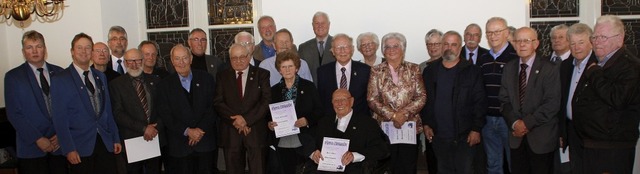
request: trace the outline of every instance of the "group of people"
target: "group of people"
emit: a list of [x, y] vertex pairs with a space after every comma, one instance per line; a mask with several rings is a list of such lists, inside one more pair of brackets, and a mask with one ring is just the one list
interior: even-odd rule
[[[345, 34], [329, 35], [330, 21], [326, 13], [318, 12], [311, 18], [315, 37], [296, 48], [290, 30], [276, 28], [275, 19], [264, 15], [256, 22], [262, 41], [256, 44], [251, 33], [243, 32], [236, 34], [227, 59], [205, 54], [208, 42], [205, 30], [197, 28], [190, 31], [187, 45], [177, 44], [170, 50], [170, 60], [158, 59], [159, 45], [152, 41], [144, 41], [129, 50], [126, 30], [118, 25], [109, 29], [107, 44], [94, 41], [84, 33], [76, 34], [71, 43], [72, 63], [65, 69], [46, 62], [47, 51], [44, 36], [36, 31], [27, 31], [22, 38], [22, 51], [26, 62], [5, 74], [5, 96], [8, 118], [17, 131], [17, 152], [20, 173], [160, 173], [163, 168], [166, 173], [218, 173], [218, 148], [223, 150], [226, 174], [251, 173], [314, 173], [322, 157], [323, 137], [349, 139], [349, 149], [341, 158], [346, 173], [415, 173], [421, 144], [392, 144], [380, 127], [381, 122], [388, 122], [398, 129], [409, 122], [415, 123], [415, 136], [424, 135], [429, 173], [551, 173], [561, 165], [553, 159], [568, 148], [571, 173], [632, 173], [640, 116], [640, 60], [623, 46], [625, 28], [617, 16], [599, 16], [593, 30], [585, 24], [560, 25], [553, 28], [551, 34], [553, 53], [549, 58], [538, 54], [539, 36], [534, 29], [525, 26], [509, 33], [507, 21], [499, 17], [490, 18], [484, 27], [489, 49], [481, 48], [482, 28], [477, 24], [469, 24], [463, 32], [430, 30], [424, 38], [431, 59], [420, 64], [404, 61], [407, 41], [403, 34], [394, 32], [386, 34], [379, 40], [375, 33], [364, 32], [355, 39]], [[301, 133], [276, 138], [274, 131], [278, 125], [271, 117], [268, 104], [293, 101], [297, 118], [294, 125]], [[127, 163], [125, 139], [137, 137], [150, 141], [157, 138], [161, 147], [162, 156], [131, 163]], [[352, 57], [356, 49], [363, 54], [363, 61], [354, 61]], [[376, 54], [379, 47], [384, 58]]]

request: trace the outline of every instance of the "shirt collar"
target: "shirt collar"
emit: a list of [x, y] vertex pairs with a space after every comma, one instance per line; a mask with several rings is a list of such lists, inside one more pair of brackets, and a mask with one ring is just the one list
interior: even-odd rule
[[350, 60], [347, 64], [343, 66], [343, 65], [342, 65], [338, 62], [336, 60], [336, 70], [339, 70], [343, 67], [344, 67], [348, 70], [350, 70], [352, 62], [352, 60]]
[[553, 51], [552, 56], [552, 58], [558, 56], [556, 57], [560, 57], [562, 60], [566, 60], [571, 54], [571, 52], [569, 49], [568, 51], [561, 55], [558, 55], [557, 52]]
[[[584, 59], [580, 62], [579, 66], [581, 69], [584, 68], [589, 60], [588, 60], [591, 56], [592, 53], [593, 55], [593, 51], [590, 51], [590, 52], [585, 59]], [[574, 58], [573, 61], [573, 65], [576, 66], [578, 60]]]
[[617, 49], [614, 51], [613, 51], [605, 56], [603, 60], [598, 62], [598, 65], [602, 67], [604, 67], [604, 66], [613, 55], [614, 54], [619, 50], [619, 48]]
[[[43, 72], [49, 72], [48, 69], [47, 64], [48, 63], [44, 62], [41, 68], [43, 68]], [[31, 67], [34, 72], [37, 72], [38, 67], [37, 67], [34, 65], [28, 62], [26, 63]]]
[[526, 61], [528, 62], [522, 62], [522, 59], [519, 59], [520, 64], [524, 63], [527, 64], [528, 68], [531, 68], [533, 64], [536, 54], [534, 54]]
[[193, 77], [192, 72], [193, 71], [190, 71], [187, 77], [184, 77], [178, 74], [178, 76], [181, 82], [182, 81], [186, 81], [184, 80], [188, 81], [191, 81]]

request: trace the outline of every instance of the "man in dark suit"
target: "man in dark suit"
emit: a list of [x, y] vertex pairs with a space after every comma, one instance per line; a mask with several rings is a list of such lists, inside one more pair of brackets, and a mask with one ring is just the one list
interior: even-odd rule
[[515, 44], [517, 53], [520, 58], [510, 61], [505, 66], [499, 96], [501, 104], [501, 110], [507, 124], [511, 131], [509, 135], [509, 142], [511, 149], [512, 173], [537, 173], [553, 173], [553, 152], [558, 146], [558, 120], [555, 114], [559, 111], [560, 93], [560, 81], [557, 67], [536, 54], [536, 50], [539, 44], [536, 31], [532, 28], [524, 27], [517, 30], [513, 42]]
[[[582, 169], [583, 151], [583, 144], [581, 138], [577, 136], [573, 120], [573, 101], [576, 97], [576, 90], [584, 72], [588, 65], [593, 62], [597, 62], [596, 56], [592, 52], [592, 45], [590, 41], [590, 37], [592, 34], [592, 30], [586, 24], [578, 23], [568, 28], [567, 34], [568, 42], [575, 46], [570, 47], [571, 54], [569, 58], [562, 62], [560, 66], [561, 94], [560, 112], [558, 113], [560, 136], [560, 144], [564, 152], [569, 145], [570, 171], [572, 173], [585, 173]], [[560, 163], [556, 163], [556, 165], [560, 165]], [[560, 167], [555, 168], [560, 169]]]
[[[114, 80], [109, 84], [111, 95], [114, 118], [117, 124], [122, 141], [120, 142], [124, 144], [124, 139], [128, 139], [143, 136], [145, 140], [149, 141], [155, 138], [158, 133], [156, 120], [151, 120], [150, 117], [154, 109], [153, 104], [155, 100], [155, 86], [159, 82], [159, 77], [143, 73], [143, 57], [141, 52], [136, 49], [132, 49], [125, 52], [124, 58], [125, 62], [126, 74]], [[160, 156], [142, 161], [126, 164], [127, 173], [135, 174], [150, 173], [160, 173]], [[123, 153], [122, 158], [126, 161], [126, 153]], [[123, 151], [126, 152], [127, 148], [123, 148]]]
[[573, 102], [573, 122], [577, 132], [584, 144], [583, 168], [585, 172], [602, 173], [632, 173], [633, 165], [639, 163], [634, 158], [639, 133], [638, 128], [640, 117], [640, 65], [636, 56], [628, 51], [624, 46], [625, 26], [619, 17], [611, 15], [606, 15], [598, 18], [594, 28], [594, 32], [591, 37], [594, 53], [598, 61], [587, 65], [587, 69], [578, 84]]
[[[207, 71], [214, 79], [216, 76], [216, 74], [226, 68], [224, 60], [213, 55], [209, 55], [205, 54], [206, 48], [207, 50], [208, 40], [205, 31], [199, 28], [196, 28], [190, 31], [188, 45], [191, 50], [193, 60], [191, 64], [191, 69], [198, 70]], [[169, 71], [170, 73], [175, 71], [172, 67]]]
[[101, 42], [98, 42], [94, 44], [91, 59], [93, 63], [91, 68], [94, 68], [102, 72], [106, 75], [107, 79], [108, 83], [109, 82], [116, 78], [120, 76], [121, 74], [108, 67], [110, 57], [109, 54], [109, 49], [106, 44], [105, 44]]
[[113, 118], [110, 98], [105, 75], [101, 72], [89, 67], [93, 43], [91, 37], [83, 33], [76, 35], [72, 41], [71, 53], [73, 61], [69, 67], [51, 78], [52, 117], [62, 152], [69, 160], [71, 173], [83, 174], [90, 173], [115, 173], [115, 154], [119, 154], [121, 150], [120, 138], [116, 124]]
[[63, 70], [60, 67], [46, 62], [44, 57], [47, 53], [45, 41], [43, 35], [36, 31], [32, 30], [24, 33], [22, 39], [22, 52], [26, 62], [19, 66], [9, 71], [5, 75], [5, 97], [7, 117], [16, 131], [16, 140], [18, 163], [19, 171], [25, 173], [49, 173], [62, 174], [67, 172], [66, 161], [65, 157], [61, 155], [60, 147], [54, 127], [51, 118], [51, 110], [50, 85], [51, 77], [56, 73]]
[[138, 46], [138, 50], [142, 51], [143, 57], [143, 73], [158, 77], [160, 80], [169, 75], [168, 71], [166, 71], [166, 67], [167, 63], [162, 59], [158, 59], [159, 53], [159, 45], [154, 41], [145, 40], [141, 42]]
[[265, 162], [267, 127], [267, 122], [265, 118], [271, 98], [271, 89], [269, 83], [269, 71], [253, 66], [249, 66], [249, 61], [250, 55], [248, 50], [243, 46], [239, 44], [233, 44], [229, 50], [230, 60], [232, 68], [220, 72], [217, 76], [217, 81], [227, 83], [218, 83], [214, 103], [220, 117], [220, 145], [223, 149], [227, 173], [232, 174], [243, 174], [245, 167], [245, 161], [248, 161], [249, 167], [249, 173], [256, 174], [264, 173], [266, 168]]
[[[240, 44], [246, 48], [251, 53], [255, 52], [254, 51], [254, 38], [252, 34], [248, 32], [244, 31], [242, 31], [235, 35], [234, 39], [234, 43], [239, 44]], [[250, 62], [249, 60], [250, 65], [258, 67], [261, 61], [252, 56], [254, 55], [252, 54], [250, 54]]]
[[[318, 68], [317, 84], [322, 103], [331, 103], [331, 95], [336, 89], [341, 88], [348, 89], [355, 99], [354, 107], [353, 108], [355, 112], [370, 118], [371, 114], [366, 98], [367, 94], [367, 89], [371, 67], [363, 63], [356, 61], [352, 61], [352, 56], [354, 52], [353, 39], [345, 34], [337, 34], [334, 38], [331, 49], [332, 54], [336, 57], [336, 61], [323, 65]], [[330, 106], [328, 105], [324, 107], [324, 112], [328, 115], [335, 115], [335, 110]]]
[[481, 56], [489, 52], [487, 49], [478, 45], [481, 41], [482, 35], [482, 30], [478, 24], [473, 23], [468, 25], [465, 29], [464, 34], [464, 40], [465, 44], [460, 52], [460, 59], [468, 61], [472, 64], [480, 66], [482, 65], [476, 64]]
[[195, 173], [210, 173], [217, 172], [212, 164], [215, 150], [217, 149], [216, 142], [216, 113], [213, 107], [213, 99], [215, 91], [215, 81], [210, 75], [203, 71], [192, 69], [190, 65], [192, 60], [191, 51], [186, 47], [180, 44], [173, 47], [171, 51], [171, 60], [176, 72], [171, 74], [162, 80], [157, 87], [155, 106], [154, 112], [157, 114], [153, 114], [151, 120], [155, 120], [154, 116], [158, 116], [162, 124], [157, 126], [164, 126], [164, 137], [166, 137], [167, 149], [169, 161], [171, 167], [167, 169], [166, 173], [182, 173], [186, 174]]
[[550, 33], [551, 47], [553, 51], [551, 55], [547, 59], [558, 67], [560, 67], [560, 65], [562, 61], [568, 59], [571, 54], [569, 42], [567, 36], [567, 32], [569, 27], [565, 24], [562, 24], [552, 27]]
[[335, 57], [333, 55], [330, 51], [333, 38], [328, 34], [330, 27], [330, 22], [329, 18], [327, 14], [319, 11], [315, 13], [312, 20], [312, 26], [316, 37], [305, 42], [300, 45], [298, 51], [301, 58], [308, 62], [308, 65], [311, 72], [313, 78], [313, 82], [317, 85], [317, 68], [327, 63], [335, 61]]
[[[336, 90], [332, 95], [332, 102], [335, 115], [327, 115], [321, 119], [318, 123], [316, 139], [316, 150], [312, 152], [310, 156], [313, 161], [317, 164], [323, 159], [321, 152], [323, 144], [323, 139], [327, 137], [345, 139], [349, 139], [349, 146], [348, 151], [341, 157], [342, 164], [346, 166], [345, 173], [372, 173], [371, 169], [375, 168], [378, 161], [389, 156], [389, 140], [375, 120], [371, 117], [357, 113], [352, 109], [354, 103], [354, 99], [347, 89], [342, 88]], [[313, 169], [318, 168], [314, 166]]]
[[120, 74], [125, 74], [126, 70], [124, 67], [124, 61], [123, 57], [128, 45], [128, 38], [126, 30], [120, 26], [112, 26], [108, 32], [108, 45], [111, 52], [107, 66], [107, 68], [117, 72]]

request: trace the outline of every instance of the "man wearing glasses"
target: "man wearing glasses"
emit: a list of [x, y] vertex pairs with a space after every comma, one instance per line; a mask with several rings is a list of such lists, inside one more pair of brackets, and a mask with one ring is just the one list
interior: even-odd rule
[[[255, 49], [254, 43], [255, 43], [253, 35], [245, 31], [242, 31], [235, 35], [234, 39], [234, 43], [239, 44], [246, 48], [251, 53], [253, 53]], [[259, 60], [251, 54], [251, 56], [249, 60], [249, 64], [253, 66], [259, 66], [261, 60]]]
[[481, 41], [482, 34], [482, 30], [478, 24], [472, 23], [467, 26], [464, 31], [464, 40], [465, 46], [464, 44], [463, 48], [460, 53], [460, 59], [468, 61], [472, 64], [476, 64], [474, 65], [482, 66], [477, 64], [476, 63], [479, 57], [487, 53], [489, 51], [488, 50], [478, 45]]
[[[208, 72], [211, 76], [215, 78], [217, 73], [223, 69], [224, 69], [224, 62], [222, 59], [212, 55], [205, 54], [207, 47], [208, 42], [206, 32], [200, 28], [196, 28], [190, 31], [188, 42], [188, 45], [191, 50], [192, 55], [193, 59], [192, 58], [191, 68], [196, 70], [200, 70]], [[169, 72], [173, 72], [175, 70], [169, 70]]]
[[115, 71], [111, 68], [109, 68], [110, 55], [109, 54], [110, 51], [106, 44], [105, 44], [101, 42], [98, 42], [94, 44], [91, 59], [93, 63], [92, 67], [104, 73], [105, 74], [107, 78], [107, 82], [109, 82], [115, 79], [121, 75], [121, 74]]
[[[154, 108], [152, 104], [154, 102], [155, 86], [159, 82], [159, 77], [143, 73], [142, 52], [137, 49], [131, 49], [126, 51], [124, 57], [127, 73], [109, 83], [114, 118], [118, 127], [119, 132], [121, 136], [121, 144], [125, 144], [124, 140], [143, 136], [145, 140], [149, 141], [153, 139], [157, 138], [158, 132], [156, 120], [151, 120], [151, 113]], [[137, 174], [148, 173], [160, 173], [160, 157], [153, 158], [133, 163], [126, 163], [127, 173]], [[119, 160], [126, 161], [126, 153], [121, 154]], [[123, 147], [123, 151], [126, 152], [127, 149]]]
[[507, 164], [510, 160], [508, 141], [508, 128], [500, 110], [500, 103], [498, 99], [498, 94], [500, 89], [503, 69], [504, 65], [509, 61], [518, 58], [514, 49], [508, 41], [509, 34], [507, 21], [500, 17], [493, 17], [487, 21], [485, 29], [486, 36], [490, 49], [488, 54], [481, 55], [475, 64], [481, 67], [485, 84], [485, 90], [487, 97], [488, 108], [487, 111], [486, 124], [483, 128], [482, 133], [482, 140], [487, 156], [487, 163], [488, 173], [495, 174], [500, 174], [504, 173], [503, 168], [503, 156], [507, 156]]
[[123, 65], [124, 61], [123, 57], [128, 45], [127, 32], [123, 27], [119, 26], [113, 26], [109, 29], [108, 36], [108, 45], [111, 51], [110, 58], [106, 68], [112, 69], [120, 74], [125, 74], [126, 70]]
[[578, 84], [573, 101], [573, 120], [578, 136], [583, 139], [584, 150], [583, 163], [585, 171], [590, 171], [594, 173], [632, 173], [634, 163], [635, 146], [638, 139], [638, 128], [640, 117], [640, 89], [639, 85], [640, 77], [640, 65], [637, 57], [624, 48], [625, 27], [619, 17], [606, 15], [597, 19], [591, 39], [597, 62], [589, 64]]
[[[276, 32], [274, 38], [275, 48], [277, 53], [286, 51], [287, 50], [291, 50], [295, 51], [295, 45], [293, 44], [293, 40], [292, 35], [289, 30], [285, 29], [281, 29]], [[259, 67], [266, 70], [270, 72], [270, 77], [269, 79], [270, 83], [270, 87], [280, 82], [282, 77], [278, 70], [275, 66], [275, 60], [276, 62], [275, 56], [264, 60], [260, 63]], [[300, 59], [300, 66], [298, 74], [301, 78], [314, 82], [312, 77], [311, 72], [307, 63], [304, 59]]]

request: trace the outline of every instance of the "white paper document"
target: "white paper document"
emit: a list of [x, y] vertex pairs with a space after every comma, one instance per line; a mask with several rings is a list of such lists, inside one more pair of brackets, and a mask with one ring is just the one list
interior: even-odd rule
[[146, 141], [143, 136], [129, 139], [125, 139], [126, 152], [128, 163], [132, 163], [160, 156], [161, 155], [159, 141], [157, 136], [150, 141]]
[[274, 129], [276, 138], [278, 138], [290, 135], [299, 134], [301, 130], [297, 127], [295, 127], [295, 123], [297, 119], [297, 117], [295, 109], [295, 105], [291, 99], [287, 101], [279, 102], [277, 103], [269, 104], [269, 108], [271, 113], [272, 121], [277, 123], [277, 125]]
[[567, 148], [563, 153], [563, 149], [561, 148], [559, 148], [560, 157], [561, 163], [565, 163], [570, 161], [569, 154], [569, 150], [570, 146], [567, 146]]
[[404, 123], [400, 129], [398, 129], [394, 127], [393, 122], [389, 121], [387, 122], [382, 122], [381, 127], [384, 132], [389, 138], [391, 144], [416, 144], [416, 125], [415, 121], [408, 121]]
[[333, 138], [327, 137], [323, 137], [323, 145], [321, 150], [321, 154], [323, 158], [319, 162], [317, 170], [323, 171], [336, 172], [344, 172], [346, 167], [341, 162], [343, 154], [348, 151], [349, 145], [350, 140], [346, 139]]

